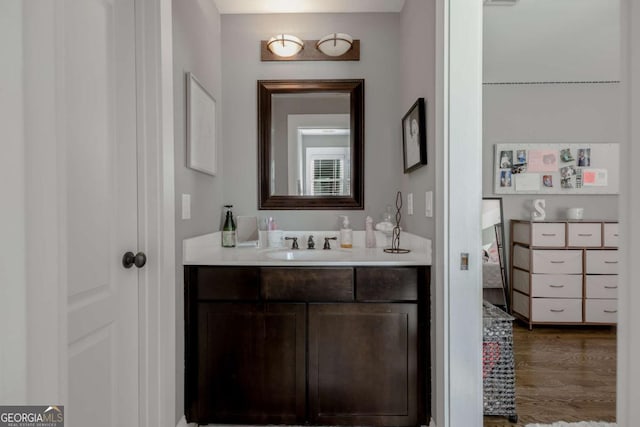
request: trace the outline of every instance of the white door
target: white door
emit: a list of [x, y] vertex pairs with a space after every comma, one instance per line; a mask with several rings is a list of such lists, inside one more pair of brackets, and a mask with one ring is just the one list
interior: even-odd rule
[[138, 252], [135, 92], [134, 0], [66, 0], [59, 3], [56, 19], [57, 36], [58, 82], [60, 91], [59, 132], [67, 147], [62, 162], [65, 182], [66, 242], [67, 301], [68, 345], [66, 424], [71, 427], [117, 427], [138, 425], [138, 273], [137, 267], [124, 269], [121, 259], [126, 251]]

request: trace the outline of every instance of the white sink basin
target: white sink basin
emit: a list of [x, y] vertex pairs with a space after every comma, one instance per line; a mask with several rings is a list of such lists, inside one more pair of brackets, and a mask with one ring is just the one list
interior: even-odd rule
[[276, 260], [297, 261], [338, 260], [344, 257], [349, 252], [338, 249], [325, 250], [319, 249], [321, 250], [276, 250], [268, 252], [265, 255], [269, 258]]

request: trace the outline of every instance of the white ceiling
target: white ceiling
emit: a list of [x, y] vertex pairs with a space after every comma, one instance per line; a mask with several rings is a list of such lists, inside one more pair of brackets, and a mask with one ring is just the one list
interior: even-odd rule
[[406, 0], [291, 0], [213, 0], [221, 14], [266, 13], [350, 13], [373, 12], [400, 12]]

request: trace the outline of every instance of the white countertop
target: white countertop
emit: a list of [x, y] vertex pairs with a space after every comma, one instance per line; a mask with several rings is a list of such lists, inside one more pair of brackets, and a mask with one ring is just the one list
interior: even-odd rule
[[[311, 250], [305, 249], [307, 241], [299, 240], [300, 249], [295, 251], [284, 248], [267, 248], [247, 247], [225, 248], [221, 247], [220, 232], [208, 234], [183, 240], [183, 265], [201, 265], [236, 266], [241, 265], [264, 266], [408, 266], [431, 265], [431, 240], [404, 232], [401, 235], [401, 247], [412, 250], [406, 254], [390, 254], [383, 251], [385, 237], [377, 231], [375, 236], [380, 247], [370, 248], [364, 248], [364, 231], [353, 231], [353, 248], [347, 249], [335, 248], [337, 242], [332, 242], [332, 249], [328, 251], [322, 250], [322, 242], [320, 238], [315, 239], [317, 249]], [[313, 234], [318, 237], [331, 232], [285, 232], [285, 234], [302, 235]], [[286, 259], [287, 257], [300, 258], [300, 259]]]

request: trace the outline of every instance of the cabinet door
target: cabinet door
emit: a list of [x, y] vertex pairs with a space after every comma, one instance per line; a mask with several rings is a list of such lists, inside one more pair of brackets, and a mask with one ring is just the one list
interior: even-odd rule
[[198, 303], [198, 326], [196, 352], [193, 356], [197, 358], [193, 363], [198, 369], [191, 377], [197, 385], [196, 421], [200, 424], [215, 423], [303, 423], [305, 418], [305, 342], [306, 310], [304, 304]]
[[417, 305], [394, 303], [364, 304], [309, 304], [309, 353], [308, 357], [309, 407], [309, 420], [312, 424], [331, 425], [392, 425], [399, 426], [418, 425], [418, 397], [424, 374], [418, 370], [418, 328]]

